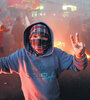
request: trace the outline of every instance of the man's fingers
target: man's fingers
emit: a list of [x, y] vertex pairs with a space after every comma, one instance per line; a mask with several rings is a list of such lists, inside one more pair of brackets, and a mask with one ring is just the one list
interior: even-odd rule
[[80, 42], [80, 47], [81, 45], [80, 50], [85, 50], [86, 46], [84, 43]]
[[79, 43], [79, 34], [77, 32], [75, 35], [76, 43]]
[[75, 41], [72, 35], [70, 35], [70, 38], [72, 45], [75, 44]]
[[86, 48], [85, 42], [83, 45], [84, 48]]

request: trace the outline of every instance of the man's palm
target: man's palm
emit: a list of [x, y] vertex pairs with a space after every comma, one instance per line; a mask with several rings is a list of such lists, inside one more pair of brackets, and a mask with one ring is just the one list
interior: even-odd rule
[[70, 39], [75, 53], [76, 57], [81, 59], [82, 58], [84, 57], [85, 53], [85, 44], [84, 44], [81, 42], [79, 42], [79, 37], [77, 32], [75, 35], [75, 40], [72, 35], [70, 35]]

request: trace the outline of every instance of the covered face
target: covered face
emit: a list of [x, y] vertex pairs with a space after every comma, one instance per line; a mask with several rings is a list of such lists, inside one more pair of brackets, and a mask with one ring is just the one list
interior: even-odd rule
[[49, 40], [50, 42], [48, 29], [45, 25], [41, 24], [37, 24], [35, 25], [31, 27], [33, 28], [31, 28], [29, 37], [32, 48], [40, 55], [42, 55], [47, 51], [49, 47], [49, 42], [50, 44]]

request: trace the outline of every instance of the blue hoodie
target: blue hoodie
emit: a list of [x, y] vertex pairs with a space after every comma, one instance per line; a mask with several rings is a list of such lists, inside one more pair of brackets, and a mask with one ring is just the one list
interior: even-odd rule
[[[9, 72], [11, 73], [15, 71], [16, 72], [19, 74], [21, 81], [21, 88], [23, 92], [25, 99], [26, 100], [59, 100], [60, 92], [60, 90], [58, 82], [58, 78], [62, 71], [67, 70], [79, 71], [85, 69], [87, 65], [87, 57], [85, 57], [82, 59], [78, 59], [74, 56], [68, 54], [60, 49], [56, 48], [54, 48], [53, 44], [54, 40], [53, 37], [53, 33], [49, 26], [45, 23], [41, 21], [36, 21], [38, 22], [35, 22], [25, 29], [24, 34], [24, 43], [25, 49], [23, 49], [19, 50], [12, 54], [7, 57], [0, 58], [0, 71], [3, 72]], [[32, 26], [38, 23], [41, 23], [46, 25], [48, 27], [50, 36], [51, 36], [51, 45], [49, 49], [44, 55], [40, 56], [36, 56], [31, 46], [29, 38], [29, 32]]]

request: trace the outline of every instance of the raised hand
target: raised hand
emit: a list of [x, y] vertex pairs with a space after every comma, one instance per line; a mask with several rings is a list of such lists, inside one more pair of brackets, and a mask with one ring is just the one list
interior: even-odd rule
[[74, 50], [74, 52], [77, 58], [82, 59], [85, 55], [85, 44], [79, 41], [79, 36], [77, 32], [75, 35], [75, 40], [72, 35], [70, 35], [70, 39]]

